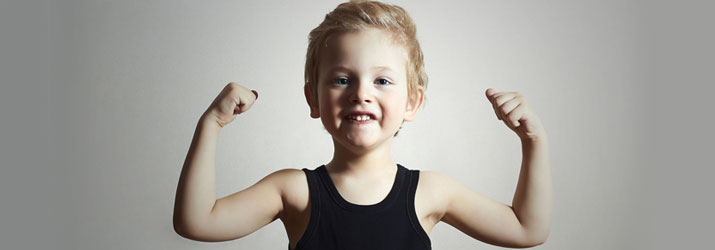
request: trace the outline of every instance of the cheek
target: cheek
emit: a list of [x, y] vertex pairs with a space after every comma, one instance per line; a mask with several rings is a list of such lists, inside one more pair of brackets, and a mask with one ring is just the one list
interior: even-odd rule
[[396, 95], [386, 99], [385, 108], [386, 106], [389, 110], [388, 114], [391, 119], [389, 120], [396, 120], [396, 121], [401, 123], [402, 121], [402, 117], [405, 111], [406, 100], [406, 96], [398, 95]]
[[324, 92], [320, 94], [320, 106], [319, 108], [323, 114], [331, 114], [335, 111], [339, 101], [340, 95], [334, 91], [328, 90], [324, 90]]

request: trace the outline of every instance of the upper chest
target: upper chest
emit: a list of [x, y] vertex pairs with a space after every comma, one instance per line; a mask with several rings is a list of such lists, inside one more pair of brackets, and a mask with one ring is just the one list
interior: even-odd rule
[[[415, 193], [415, 200], [414, 205], [416, 214], [425, 232], [429, 234], [436, 223], [438, 223], [444, 214], [447, 203], [439, 184], [429, 171], [419, 171], [419, 179]], [[337, 192], [345, 201], [359, 205], [370, 205], [375, 204], [383, 200], [388, 196], [392, 189], [394, 184], [394, 180], [385, 179], [377, 180], [370, 180], [344, 179], [335, 178], [334, 186]], [[291, 226], [295, 228], [294, 231], [298, 231], [306, 226], [310, 217], [310, 191], [304, 174], [302, 180], [298, 179], [289, 183], [293, 187], [288, 189], [288, 193], [284, 194], [284, 214], [281, 219], [292, 225], [285, 225], [290, 234]]]

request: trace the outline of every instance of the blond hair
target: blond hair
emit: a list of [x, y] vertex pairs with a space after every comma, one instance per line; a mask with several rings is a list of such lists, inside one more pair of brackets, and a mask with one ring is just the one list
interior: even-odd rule
[[326, 15], [322, 23], [309, 33], [309, 43], [306, 56], [305, 73], [305, 84], [309, 85], [314, 98], [317, 94], [319, 59], [322, 47], [330, 36], [336, 34], [373, 28], [383, 29], [392, 33], [395, 41], [406, 48], [408, 54], [407, 71], [407, 82], [408, 96], [413, 97], [418, 86], [426, 88], [427, 82], [427, 76], [424, 70], [423, 54], [416, 36], [416, 26], [406, 11], [401, 7], [374, 1], [352, 0], [339, 5], [332, 11]]

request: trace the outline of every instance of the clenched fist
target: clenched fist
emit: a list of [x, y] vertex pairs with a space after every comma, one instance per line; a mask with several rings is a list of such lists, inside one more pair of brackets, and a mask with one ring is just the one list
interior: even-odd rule
[[220, 127], [223, 127], [233, 121], [238, 114], [245, 112], [249, 110], [258, 97], [258, 93], [254, 90], [251, 90], [234, 82], [229, 82], [213, 101], [204, 114], [205, 119], [215, 120]]
[[487, 97], [492, 104], [496, 115], [499, 120], [501, 120], [522, 139], [542, 139], [546, 137], [546, 134], [542, 124], [539, 118], [527, 102], [525, 97], [518, 92], [497, 92], [490, 87], [485, 93]]

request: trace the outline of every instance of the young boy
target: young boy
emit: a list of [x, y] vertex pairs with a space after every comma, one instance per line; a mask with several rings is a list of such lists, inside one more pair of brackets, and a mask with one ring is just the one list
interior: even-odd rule
[[216, 139], [220, 129], [228, 124], [239, 114], [248, 111], [258, 97], [258, 93], [236, 83], [229, 83], [218, 95], [199, 120], [179, 181], [174, 212], [174, 229], [183, 237], [200, 241], [225, 241], [243, 237], [280, 218], [289, 237], [289, 249], [431, 249], [429, 234], [437, 222], [443, 221], [476, 239], [495, 245], [510, 247], [528, 247], [542, 244], [548, 236], [551, 221], [552, 195], [546, 133], [536, 115], [519, 92], [496, 92], [490, 88], [485, 91], [498, 117], [522, 139], [523, 162], [512, 206], [505, 205], [469, 189], [454, 179], [433, 171], [410, 170], [394, 162], [390, 156], [392, 142], [403, 122], [413, 120], [423, 103], [426, 84], [421, 51], [415, 35], [415, 24], [401, 7], [375, 2], [356, 1], [341, 4], [311, 33], [306, 62], [304, 90], [311, 117], [320, 119], [334, 142], [334, 155], [330, 162], [314, 169], [285, 169], [274, 172], [244, 190], [217, 200], [214, 169]]

